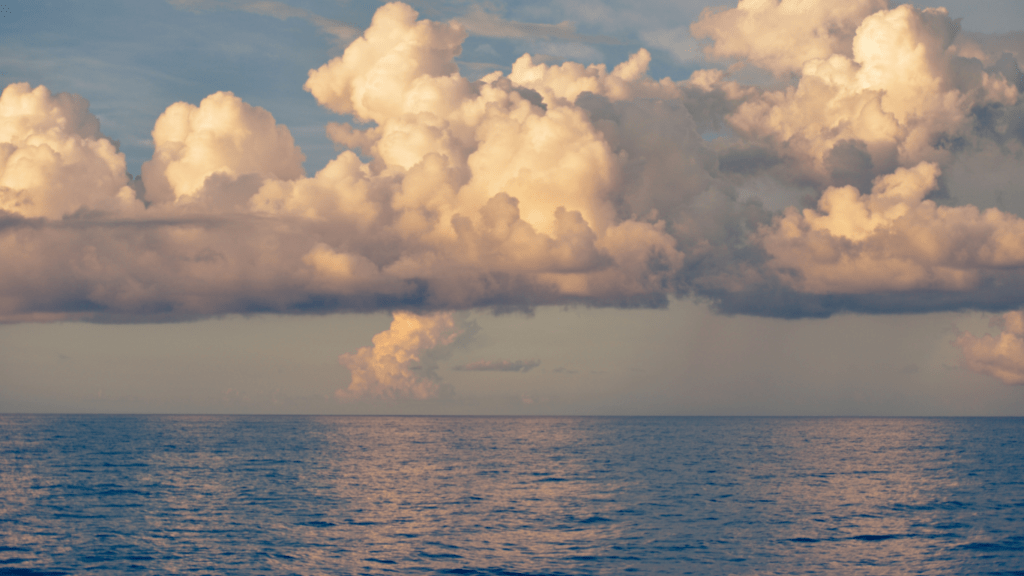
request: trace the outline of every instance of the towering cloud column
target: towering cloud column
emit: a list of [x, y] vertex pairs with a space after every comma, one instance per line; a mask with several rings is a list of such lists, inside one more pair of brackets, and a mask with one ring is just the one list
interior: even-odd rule
[[392, 399], [405, 398], [426, 399], [436, 396], [439, 391], [432, 355], [451, 344], [464, 331], [457, 324], [451, 312], [423, 315], [396, 311], [389, 329], [374, 336], [372, 346], [360, 348], [357, 352], [340, 356], [340, 362], [352, 372], [352, 382], [346, 390], [339, 390], [338, 398], [383, 398]]

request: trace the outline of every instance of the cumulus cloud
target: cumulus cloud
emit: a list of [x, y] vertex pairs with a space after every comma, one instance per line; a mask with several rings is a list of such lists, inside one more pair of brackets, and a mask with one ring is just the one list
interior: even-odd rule
[[[306, 174], [303, 153], [272, 113], [221, 91], [196, 103], [172, 103], [153, 126], [154, 157], [143, 165], [141, 185], [125, 175], [124, 158], [103, 134], [85, 99], [22, 84], [8, 86], [0, 97], [0, 264], [0, 319], [42, 318], [108, 321], [167, 321], [229, 313], [297, 313], [389, 309], [429, 313], [472, 308], [525, 309], [540, 305], [665, 306], [671, 297], [702, 297], [722, 311], [777, 316], [827, 315], [840, 310], [882, 312], [972, 308], [1013, 310], [1024, 304], [1024, 223], [1015, 213], [963, 203], [981, 182], [1013, 182], [1014, 178], [965, 178], [969, 166], [1019, 167], [1024, 157], [1024, 89], [1014, 37], [965, 37], [946, 11], [859, 0], [840, 6], [817, 0], [743, 1], [731, 9], [705, 12], [692, 29], [712, 56], [762, 67], [787, 79], [782, 90], [745, 85], [722, 69], [697, 70], [686, 80], [650, 77], [651, 54], [643, 48], [615, 66], [569, 62], [551, 66], [524, 54], [510, 68], [470, 82], [455, 64], [469, 29], [489, 22], [517, 34], [569, 34], [570, 27], [519, 28], [474, 11], [462, 23], [426, 21], [404, 3], [386, 3], [343, 53], [310, 72], [304, 87], [322, 106], [343, 116], [325, 128], [340, 153], [318, 172]], [[375, 370], [373, 347], [355, 367], [358, 390], [390, 390]], [[273, 3], [231, 3], [280, 17], [305, 17]], [[413, 373], [395, 390], [429, 390]]]
[[727, 118], [730, 126], [752, 139], [763, 141], [791, 161], [792, 167], [824, 184], [848, 163], [860, 152], [859, 170], [872, 175], [886, 174], [899, 166], [910, 167], [922, 161], [950, 162], [956, 146], [966, 144], [977, 124], [978, 112], [986, 109], [1001, 117], [1008, 107], [1019, 106], [1020, 94], [1015, 81], [1000, 72], [986, 69], [980, 59], [960, 57], [952, 43], [959, 27], [943, 9], [918, 10], [907, 4], [892, 10], [880, 10], [861, 20], [850, 43], [850, 55], [839, 52], [820, 58], [809, 58], [801, 63], [798, 86], [780, 91], [770, 91], [746, 100]]
[[[740, 58], [778, 73], [794, 73], [797, 85], [784, 89], [740, 94], [733, 107], [722, 108], [722, 119], [741, 136], [720, 147], [720, 167], [749, 182], [773, 182], [781, 188], [803, 186], [816, 208], [789, 207], [752, 235], [764, 256], [729, 262], [729, 273], [697, 279], [727, 310], [785, 315], [824, 315], [837, 310], [891, 312], [977, 306], [1012, 307], [1020, 304], [1014, 288], [1022, 282], [1021, 219], [1014, 214], [948, 203], [951, 195], [971, 197], [972, 190], [950, 190], [942, 177], [943, 168], [991, 152], [991, 142], [998, 142], [1004, 159], [1019, 158], [1021, 98], [1015, 61], [1007, 54], [999, 68], [991, 56], [981, 58], [979, 44], [958, 42], [959, 26], [943, 8], [918, 10], [908, 4], [888, 11], [868, 2], [853, 2], [833, 14], [821, 2], [741, 2], [736, 10], [704, 14], [694, 30], [713, 40], [707, 51], [712, 56]], [[748, 29], [756, 15], [780, 17], [780, 35], [771, 26], [760, 32]], [[699, 87], [713, 91], [722, 81], [713, 77]], [[797, 49], [805, 41], [812, 49]]]
[[1001, 315], [1002, 332], [997, 338], [987, 334], [979, 338], [970, 333], [964, 333], [959, 336], [955, 343], [963, 355], [964, 364], [972, 370], [992, 376], [1008, 384], [1024, 385], [1024, 314], [1020, 311], [1012, 311]]
[[341, 355], [340, 362], [351, 371], [352, 381], [347, 389], [339, 390], [337, 396], [342, 399], [377, 398], [395, 399], [410, 398], [423, 400], [437, 396], [440, 389], [435, 371], [436, 365], [433, 355], [446, 346], [452, 344], [463, 331], [450, 312], [421, 315], [405, 312], [395, 312], [389, 329], [374, 336], [372, 346], [364, 347], [354, 353]]
[[286, 127], [277, 125], [272, 115], [262, 108], [250, 106], [230, 92], [219, 92], [207, 97], [197, 106], [182, 102], [171, 105], [157, 120], [153, 131], [154, 157], [143, 165], [142, 172], [148, 200], [157, 201], [190, 199], [200, 195], [211, 176], [219, 175], [229, 180], [237, 180], [240, 176], [253, 175], [261, 178], [292, 179], [304, 175], [302, 164], [305, 158]]
[[491, 371], [514, 372], [526, 372], [540, 365], [540, 360], [481, 360], [454, 367], [455, 370], [466, 371]]
[[939, 171], [934, 163], [922, 163], [911, 169], [898, 168], [893, 174], [878, 177], [870, 194], [864, 195], [852, 186], [827, 189], [818, 202], [818, 210], [790, 208], [764, 235], [763, 244], [772, 258], [769, 264], [796, 290], [813, 293], [855, 293], [918, 290], [961, 291], [973, 290], [984, 281], [1012, 279], [1016, 284], [1021, 280], [1020, 271], [1024, 266], [1024, 220], [993, 208], [983, 212], [972, 206], [940, 206], [924, 197], [936, 188]]

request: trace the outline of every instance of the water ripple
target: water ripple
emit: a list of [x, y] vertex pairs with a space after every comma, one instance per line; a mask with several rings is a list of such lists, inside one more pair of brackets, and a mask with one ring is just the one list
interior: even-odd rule
[[1024, 489], [1024, 419], [664, 418], [446, 418], [154, 416], [34, 416], [0, 415], [0, 576], [39, 576], [73, 574], [439, 574], [520, 575], [685, 574], [1011, 574], [1024, 572]]

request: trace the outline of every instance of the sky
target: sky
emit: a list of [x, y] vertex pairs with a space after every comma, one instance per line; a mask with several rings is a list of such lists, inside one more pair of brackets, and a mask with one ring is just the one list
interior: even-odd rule
[[176, 0], [147, 2], [41, 0], [0, 6], [0, 412], [614, 415], [1024, 415], [1024, 8], [1019, 1], [892, 3], [883, 0], [698, 2], [407, 2]]

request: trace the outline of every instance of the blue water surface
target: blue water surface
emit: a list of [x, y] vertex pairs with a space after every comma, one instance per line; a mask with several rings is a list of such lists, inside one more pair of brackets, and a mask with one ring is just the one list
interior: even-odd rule
[[698, 574], [1024, 574], [1024, 419], [720, 418], [548, 418], [0, 415], [0, 575], [117, 574], [456, 574], [471, 575]]

